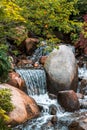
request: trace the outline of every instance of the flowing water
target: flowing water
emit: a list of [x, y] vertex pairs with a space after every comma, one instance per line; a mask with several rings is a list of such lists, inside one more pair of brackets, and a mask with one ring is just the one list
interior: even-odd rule
[[43, 70], [39, 70], [35, 69], [37, 70], [31, 69], [16, 69], [16, 72], [20, 74], [21, 76], [25, 81], [27, 88], [28, 95], [38, 95], [46, 93], [46, 78], [45, 71]]
[[84, 66], [78, 69], [78, 76], [82, 79], [87, 79], [87, 69], [86, 64], [85, 62]]
[[[28, 95], [35, 99], [35, 100], [37, 103], [42, 109], [41, 108], [41, 113], [40, 117], [37, 118], [27, 122], [21, 125], [14, 128], [13, 130], [68, 130], [67, 124], [69, 124], [69, 122], [75, 119], [82, 118], [83, 115], [86, 115], [85, 112], [87, 110], [83, 110], [83, 109], [79, 111], [74, 113], [66, 112], [64, 111], [58, 103], [57, 99], [50, 99], [47, 92], [46, 87], [46, 75], [44, 70], [36, 69], [16, 69], [16, 73], [17, 71], [25, 81], [26, 83]], [[85, 66], [83, 68], [79, 68], [79, 77], [87, 78], [87, 70]], [[50, 124], [50, 120], [51, 121], [53, 117], [56, 117], [56, 124]], [[51, 114], [51, 108], [55, 108], [56, 110], [56, 114], [54, 115]], [[84, 99], [87, 100], [87, 97]], [[83, 113], [84, 113], [84, 114], [80, 114]]]

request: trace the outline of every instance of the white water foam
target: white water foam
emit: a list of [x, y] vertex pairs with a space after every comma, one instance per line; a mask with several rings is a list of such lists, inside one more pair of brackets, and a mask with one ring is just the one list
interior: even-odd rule
[[78, 77], [82, 78], [83, 79], [87, 79], [87, 71], [86, 64], [84, 64], [84, 67], [80, 68], [78, 68]]
[[49, 110], [50, 106], [54, 105], [53, 106], [57, 109], [56, 117], [57, 115], [59, 119], [60, 118], [66, 115], [69, 115], [71, 113], [69, 112], [65, 112], [64, 110], [59, 104], [57, 100], [58, 99], [50, 99], [48, 95], [48, 93], [43, 94], [45, 95], [33, 95], [32, 98], [34, 98], [38, 105], [42, 106], [43, 108], [44, 115], [48, 114], [49, 116], [53, 116], [49, 114]]
[[[34, 99], [37, 103], [37, 104], [43, 108], [41, 113], [40, 117], [39, 117], [28, 122], [27, 123], [26, 125], [23, 125], [21, 130], [42, 130], [42, 126], [50, 120], [51, 120], [54, 115], [52, 115], [50, 114], [50, 110], [49, 110], [52, 105], [56, 108], [57, 108], [57, 112], [56, 115], [58, 119], [65, 118], [66, 118], [66, 120], [70, 117], [71, 120], [71, 115], [72, 115], [75, 113], [65, 112], [62, 108], [58, 103], [57, 99], [50, 99], [47, 92], [46, 91], [46, 82], [45, 85], [43, 81], [46, 80], [45, 74], [45, 73], [41, 71], [39, 73], [38, 69], [36, 72], [32, 72], [35, 70], [31, 71], [33, 70], [17, 70], [18, 73], [23, 77], [26, 82], [26, 85], [29, 85], [26, 87], [28, 87], [27, 89], [32, 98], [34, 98]], [[78, 71], [79, 77], [84, 78], [86, 78], [87, 80], [87, 70], [85, 65], [84, 68], [79, 68]], [[39, 94], [40, 95], [36, 95], [38, 94], [35, 89], [37, 89], [38, 90], [38, 86], [40, 87], [40, 86], [44, 86], [42, 87], [41, 88], [41, 90], [39, 87]], [[77, 112], [77, 113], [86, 111], [83, 109]], [[79, 117], [74, 116], [74, 118], [77, 118], [78, 120]], [[38, 82], [38, 85], [36, 85], [35, 84], [35, 80], [37, 84]], [[30, 89], [30, 84], [33, 87], [31, 88]], [[49, 130], [52, 130], [52, 129], [51, 127]], [[33, 76], [35, 76], [34, 80], [33, 77]], [[44, 129], [44, 130], [48, 130], [48, 129]], [[53, 130], [55, 130], [55, 128], [53, 129]], [[40, 76], [41, 74], [41, 78]], [[43, 78], [44, 76], [45, 78]], [[34, 92], [33, 90], [34, 88]]]

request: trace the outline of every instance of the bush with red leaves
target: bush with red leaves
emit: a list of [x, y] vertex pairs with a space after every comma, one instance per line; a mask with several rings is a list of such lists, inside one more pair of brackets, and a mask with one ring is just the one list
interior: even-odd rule
[[85, 53], [83, 54], [87, 55], [87, 14], [83, 17], [84, 21], [84, 22], [81, 34], [80, 35], [79, 39], [76, 44], [76, 48], [80, 50], [81, 52], [79, 53]]

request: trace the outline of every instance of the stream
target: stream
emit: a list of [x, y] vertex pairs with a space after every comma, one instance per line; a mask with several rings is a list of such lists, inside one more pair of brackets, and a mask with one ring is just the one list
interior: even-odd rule
[[[46, 86], [46, 75], [44, 69], [16, 69], [16, 72], [20, 74], [23, 79], [25, 80], [27, 88], [27, 91], [28, 95], [35, 99], [35, 100], [39, 106], [41, 110], [41, 113], [39, 117], [26, 122], [25, 123], [14, 128], [12, 129], [15, 130], [69, 130], [68, 125], [73, 121], [79, 120], [83, 118], [87, 118], [87, 108], [81, 109], [80, 110], [73, 113], [69, 112], [65, 112], [63, 108], [59, 105], [57, 100], [54, 96], [54, 98], [50, 98], [50, 97], [47, 91]], [[78, 76], [83, 79], [87, 79], [87, 69], [85, 65], [84, 66], [84, 67], [78, 69]], [[84, 96], [84, 98], [79, 100], [81, 102], [87, 102], [87, 96]], [[52, 111], [56, 112], [55, 113], [54, 115]]]

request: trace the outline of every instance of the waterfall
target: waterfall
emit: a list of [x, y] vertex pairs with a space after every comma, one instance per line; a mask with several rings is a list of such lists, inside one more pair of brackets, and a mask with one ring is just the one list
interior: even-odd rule
[[28, 95], [36, 95], [45, 94], [46, 92], [46, 75], [44, 70], [38, 69], [16, 69], [16, 72], [20, 74], [20, 75], [25, 81], [27, 88]]
[[[20, 74], [20, 75], [25, 81], [27, 88], [28, 95], [29, 95], [33, 98], [34, 98], [37, 103], [41, 108], [41, 113], [39, 117], [34, 119], [30, 120], [27, 122], [12, 129], [13, 130], [68, 130], [67, 125], [67, 123], [73, 121], [71, 120], [76, 120], [82, 118], [81, 115], [83, 116], [84, 112], [87, 111], [83, 109], [76, 113], [65, 112], [58, 103], [57, 99], [50, 99], [46, 89], [46, 78], [45, 71], [40, 69], [16, 69], [16, 72]], [[87, 69], [85, 65], [83, 68], [79, 68], [79, 77], [81, 77], [86, 78], [87, 74]], [[56, 125], [54, 124], [50, 125], [51, 122], [53, 117], [57, 116], [59, 123], [58, 121]], [[52, 107], [56, 109], [56, 114], [54, 115], [51, 114], [52, 108]], [[87, 101], [87, 97], [85, 100]], [[82, 98], [82, 102], [84, 101]], [[82, 112], [83, 114], [81, 114]]]
[[39, 69], [26, 69], [22, 68], [24, 69], [20, 68], [22, 69], [16, 69], [15, 71], [20, 74], [20, 75], [25, 81], [27, 88], [28, 95], [32, 97], [42, 109], [40, 117], [39, 117], [36, 119], [34, 119], [30, 121], [25, 125], [19, 126], [14, 128], [13, 130], [16, 130], [17, 127], [17, 129], [21, 128], [21, 130], [41, 130], [41, 127], [43, 127], [43, 125], [49, 121], [54, 116], [50, 114], [50, 110], [52, 105], [57, 109], [57, 113], [61, 115], [62, 113], [61, 109], [62, 109], [60, 105], [57, 103], [57, 99], [51, 100], [48, 95], [46, 88], [46, 75], [44, 69], [43, 70]]

